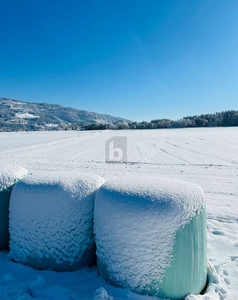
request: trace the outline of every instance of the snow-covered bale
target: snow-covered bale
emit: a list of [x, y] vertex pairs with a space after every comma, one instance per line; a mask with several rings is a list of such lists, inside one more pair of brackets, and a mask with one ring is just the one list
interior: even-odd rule
[[23, 177], [27, 174], [27, 170], [21, 167], [0, 163], [0, 250], [9, 248], [9, 203], [11, 191], [13, 186], [16, 181]]
[[101, 177], [93, 174], [72, 172], [40, 172], [24, 179], [15, 185], [12, 192], [10, 204], [10, 258], [15, 261], [40, 269], [50, 269], [60, 271], [70, 271], [95, 264], [96, 259], [93, 229], [93, 215], [95, 196], [97, 190], [104, 181]]
[[204, 196], [201, 188], [188, 182], [158, 178], [139, 178], [112, 179], [103, 185], [98, 191], [95, 202], [94, 221], [94, 227], [96, 238], [98, 266], [98, 270], [105, 280], [119, 286], [128, 287], [134, 291], [174, 299], [179, 299], [190, 293], [199, 294], [206, 284], [207, 274], [206, 243], [206, 218]]

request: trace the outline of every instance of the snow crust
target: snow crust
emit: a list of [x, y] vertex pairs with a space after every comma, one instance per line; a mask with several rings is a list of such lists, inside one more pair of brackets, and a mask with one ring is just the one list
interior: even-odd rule
[[93, 213], [95, 193], [98, 188], [104, 181], [101, 177], [93, 174], [88, 174], [73, 172], [37, 172], [32, 175], [19, 182], [14, 186], [11, 197], [10, 206], [10, 258], [15, 261], [41, 269], [51, 269], [63, 271], [68, 270], [74, 270], [86, 265], [93, 265], [95, 258], [95, 254], [93, 228]]
[[109, 296], [107, 292], [104, 288], [100, 287], [102, 288], [100, 288], [95, 292], [93, 300], [114, 300], [114, 298]]
[[173, 249], [176, 233], [187, 224], [196, 216], [200, 214], [205, 208], [204, 196], [201, 188], [193, 184], [187, 182], [162, 178], [146, 177], [147, 178], [136, 177], [117, 178], [113, 178], [104, 184], [99, 190], [96, 197], [94, 219], [95, 217], [94, 229], [96, 236], [97, 254], [99, 261], [98, 265], [99, 271], [106, 279], [115, 284], [141, 291], [148, 290], [148, 286], [153, 286], [155, 282], [162, 282], [165, 271], [171, 264], [173, 258]]
[[27, 175], [28, 171], [24, 168], [22, 167], [4, 163], [2, 162], [0, 162], [0, 192], [10, 187], [18, 180], [26, 175]]

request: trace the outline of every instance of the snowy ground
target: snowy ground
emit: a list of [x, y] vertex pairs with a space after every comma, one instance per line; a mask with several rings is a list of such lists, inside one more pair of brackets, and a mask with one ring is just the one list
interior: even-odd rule
[[[191, 181], [199, 185], [204, 189], [207, 205], [208, 239], [208, 257], [213, 274], [209, 288], [205, 295], [196, 297], [190, 296], [189, 299], [219, 299], [238, 300], [238, 294], [238, 182], [238, 128], [211, 128], [207, 129], [193, 129], [129, 131], [61, 132], [5, 133], [0, 133], [0, 168], [3, 161], [23, 166], [31, 172], [38, 170], [73, 170], [96, 173], [107, 178], [112, 175], [125, 176], [129, 174], [160, 176]], [[128, 290], [113, 287], [103, 281], [97, 274], [95, 268], [85, 269], [70, 273], [60, 273], [48, 271], [39, 271], [8, 261], [8, 253], [0, 252], [0, 299], [33, 299], [44, 300], [48, 299], [61, 300], [77, 299], [126, 300], [145, 300], [154, 298], [134, 294]], [[105, 163], [105, 142], [113, 136], [127, 136], [128, 163], [118, 164]]]

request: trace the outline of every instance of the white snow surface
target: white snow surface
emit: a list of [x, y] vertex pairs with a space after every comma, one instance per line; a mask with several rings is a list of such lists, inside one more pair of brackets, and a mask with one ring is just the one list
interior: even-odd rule
[[114, 300], [114, 298], [110, 297], [105, 289], [101, 287], [100, 289], [99, 287], [98, 291], [97, 289], [94, 295], [94, 299], [92, 300]]
[[[211, 268], [209, 288], [204, 295], [194, 296], [188, 296], [193, 300], [237, 300], [238, 290], [237, 280], [238, 276], [238, 175], [238, 127], [234, 128], [201, 128], [156, 130], [61, 132], [42, 132], [0, 133], [0, 166], [4, 163], [23, 166], [31, 172], [46, 171], [76, 171], [94, 173], [109, 179], [113, 176], [124, 177], [135, 174], [144, 178], [148, 176], [170, 178], [189, 181], [199, 185], [203, 189], [207, 208], [208, 252], [208, 260]], [[97, 274], [95, 268], [84, 269], [76, 272], [62, 273], [47, 271], [39, 271], [10, 261], [7, 252], [0, 252], [0, 299], [33, 299], [42, 300], [51, 299], [64, 300], [74, 299], [92, 300], [96, 291], [102, 287], [107, 291], [108, 295], [116, 300], [154, 300], [159, 298], [138, 295], [126, 289], [114, 287], [104, 282]], [[115, 136], [127, 137], [127, 163], [119, 164], [105, 163], [105, 142]], [[33, 284], [40, 275], [44, 281], [44, 285], [38, 288]]]
[[18, 113], [16, 114], [16, 118], [28, 119], [32, 119], [41, 118], [39, 116], [31, 114], [32, 113], [25, 112], [27, 113]]
[[9, 164], [3, 163], [5, 162], [0, 162], [0, 191], [7, 189], [13, 185], [17, 180], [25, 176], [28, 172], [25, 168], [15, 165]]
[[[104, 264], [114, 282], [123, 286], [130, 286], [134, 290], [139, 288], [142, 290], [152, 286], [153, 282], [162, 282], [163, 276], [166, 268], [170, 266], [173, 259], [173, 247], [177, 231], [187, 224], [205, 208], [204, 196], [202, 189], [198, 186], [188, 182], [161, 178], [156, 178], [148, 176], [145, 179], [137, 176], [132, 177], [128, 176], [123, 178], [114, 178], [105, 183], [98, 191], [95, 202], [94, 222], [95, 226], [95, 236], [97, 247], [97, 255]], [[154, 252], [159, 253], [155, 257]]]
[[17, 262], [28, 264], [28, 260], [35, 259], [39, 260], [50, 259], [54, 261], [59, 265], [66, 262], [70, 264], [77, 263], [87, 249], [92, 248], [94, 242], [93, 229], [93, 212], [94, 208], [95, 192], [104, 181], [100, 176], [88, 173], [68, 172], [35, 172], [17, 183], [14, 187], [11, 195], [10, 206], [10, 257]]

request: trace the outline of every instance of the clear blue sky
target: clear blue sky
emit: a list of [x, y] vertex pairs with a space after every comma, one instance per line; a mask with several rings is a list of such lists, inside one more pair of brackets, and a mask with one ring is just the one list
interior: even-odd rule
[[91, 0], [8, 0], [0, 2], [0, 96], [33, 102], [44, 102], [55, 103], [76, 108], [119, 116], [140, 121], [166, 117], [176, 119], [184, 116], [233, 109], [238, 109], [238, 0], [230, 0]]

